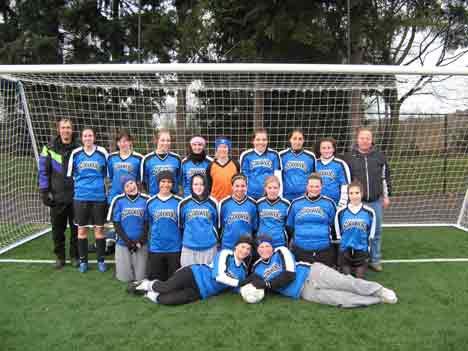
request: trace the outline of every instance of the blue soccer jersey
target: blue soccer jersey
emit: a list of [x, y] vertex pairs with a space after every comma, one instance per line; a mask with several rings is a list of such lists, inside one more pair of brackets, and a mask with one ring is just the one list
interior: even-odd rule
[[163, 198], [159, 195], [155, 195], [148, 200], [146, 210], [146, 216], [150, 227], [149, 234], [149, 243], [148, 250], [152, 253], [172, 253], [181, 251], [182, 243], [182, 236], [178, 224], [178, 206], [181, 200], [181, 198], [175, 195], [172, 195], [167, 198]]
[[88, 154], [82, 146], [72, 151], [68, 164], [67, 175], [69, 177], [73, 176], [74, 180], [74, 200], [83, 201], [92, 201], [101, 202], [106, 201], [105, 180], [107, 173], [107, 160], [108, 156], [107, 152], [103, 147], [95, 146], [92, 152]]
[[247, 196], [241, 201], [237, 201], [232, 196], [222, 200], [219, 205], [219, 227], [222, 234], [221, 244], [222, 248], [233, 249], [239, 238], [244, 235], [253, 236], [257, 228], [258, 222], [256, 203], [253, 199]]
[[296, 263], [293, 254], [285, 247], [279, 247], [274, 250], [273, 255], [267, 260], [258, 259], [253, 266], [253, 272], [258, 276], [264, 280], [270, 282], [279, 276], [282, 272], [295, 272], [295, 279], [287, 285], [276, 290], [280, 294], [296, 299], [300, 298], [300, 295], [305, 281], [309, 275], [311, 267], [310, 264], [304, 263]]
[[174, 194], [178, 194], [178, 181], [180, 177], [181, 161], [180, 157], [178, 154], [170, 152], [162, 156], [154, 152], [151, 152], [144, 157], [141, 164], [141, 180], [145, 183], [149, 193], [152, 196], [156, 195], [159, 191], [159, 185], [157, 177], [160, 171], [169, 171], [173, 173], [174, 178], [174, 182], [172, 190]]
[[313, 152], [305, 150], [299, 152], [295, 152], [288, 148], [289, 149], [284, 150], [279, 153], [282, 161], [282, 167], [283, 195], [287, 200], [291, 201], [304, 195], [306, 191], [308, 176], [315, 171], [316, 158]]
[[275, 151], [269, 148], [261, 154], [259, 154], [253, 149], [246, 150], [241, 154], [240, 159], [241, 172], [248, 178], [248, 187], [247, 194], [256, 200], [263, 196], [264, 192], [264, 182], [267, 177], [274, 175], [274, 172], [282, 170], [280, 155]]
[[370, 240], [374, 237], [376, 225], [375, 213], [372, 208], [362, 204], [356, 208], [350, 205], [347, 206], [338, 210], [335, 217], [335, 226], [337, 237], [340, 241], [340, 251], [344, 251], [350, 248], [356, 250], [365, 251], [369, 251]]
[[336, 210], [335, 203], [329, 198], [324, 196], [320, 196], [316, 199], [312, 199], [307, 196], [304, 196], [293, 201], [290, 207], [288, 215], [287, 224], [294, 232], [294, 244], [298, 247], [304, 250], [318, 250], [327, 249], [331, 243], [332, 225], [333, 227]]
[[330, 197], [336, 204], [345, 205], [347, 204], [347, 186], [351, 181], [351, 177], [349, 168], [345, 161], [335, 157], [330, 158], [329, 160], [317, 159], [316, 168], [322, 179], [322, 188], [321, 193], [326, 196]]
[[272, 243], [274, 248], [281, 246], [287, 246], [288, 243], [288, 239], [286, 231], [286, 223], [288, 211], [290, 205], [289, 201], [279, 197], [275, 201], [271, 201], [265, 197], [263, 197], [257, 201], [257, 207], [259, 222], [257, 233], [260, 235], [267, 234], [272, 238]]
[[129, 178], [134, 180], [137, 182], [141, 182], [140, 176], [140, 172], [141, 164], [143, 157], [142, 155], [136, 152], [132, 152], [129, 156], [124, 159], [120, 156], [119, 152], [114, 152], [109, 155], [108, 162], [108, 175], [111, 183], [108, 195], [108, 202], [111, 203], [112, 199], [116, 196], [124, 192], [123, 184], [123, 180]]
[[209, 157], [206, 157], [203, 161], [199, 162], [195, 162], [188, 158], [183, 158], [181, 165], [181, 183], [183, 187], [183, 191], [184, 197], [191, 195], [191, 182], [193, 175], [200, 174], [206, 177], [207, 175], [207, 170], [210, 164], [213, 160]]
[[[128, 239], [133, 240], [139, 240], [144, 233], [145, 221], [145, 214], [146, 204], [149, 196], [140, 193], [134, 200], [123, 194], [119, 195], [114, 198], [110, 205], [107, 217], [107, 221], [119, 222]], [[125, 241], [121, 238], [117, 238], [117, 244], [119, 245], [126, 246]]]
[[218, 243], [217, 223], [218, 219], [217, 206], [216, 200], [210, 197], [200, 202], [191, 196], [188, 197], [179, 202], [178, 213], [179, 226], [183, 234], [183, 246], [193, 250], [205, 250], [214, 247]]
[[203, 299], [216, 295], [227, 289], [234, 288], [235, 292], [239, 290], [239, 284], [247, 277], [247, 268], [244, 262], [236, 260], [233, 251], [224, 249], [220, 251], [215, 257], [211, 265], [194, 264], [190, 266], [196, 283], [198, 287], [200, 294]]

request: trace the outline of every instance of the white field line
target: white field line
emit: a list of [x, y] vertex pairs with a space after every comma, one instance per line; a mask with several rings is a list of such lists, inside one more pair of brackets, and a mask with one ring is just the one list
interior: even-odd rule
[[[425, 258], [421, 259], [396, 259], [382, 260], [381, 262], [386, 264], [403, 263], [443, 263], [464, 262], [468, 262], [468, 258]], [[54, 260], [27, 259], [0, 259], [0, 263], [13, 263], [36, 264], [52, 264], [56, 261]], [[115, 264], [115, 260], [106, 260], [105, 262], [109, 264]], [[89, 263], [93, 264], [97, 264], [97, 260], [90, 260]], [[71, 263], [68, 260], [67, 263]]]
[[[55, 260], [51, 260], [31, 259], [0, 259], [0, 263], [14, 263], [35, 264], [51, 264], [55, 263]], [[104, 261], [108, 264], [115, 264], [115, 260], [106, 260]], [[95, 264], [97, 264], [97, 260], [89, 260], [88, 263]], [[70, 263], [68, 260], [65, 262]]]

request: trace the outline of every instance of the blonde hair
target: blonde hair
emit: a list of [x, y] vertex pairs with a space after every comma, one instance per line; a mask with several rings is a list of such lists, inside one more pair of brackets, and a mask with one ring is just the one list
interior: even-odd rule
[[267, 185], [271, 183], [275, 183], [279, 186], [280, 185], [280, 181], [277, 176], [271, 175], [273, 176], [269, 176], [265, 179], [264, 183], [264, 187], [265, 189]]

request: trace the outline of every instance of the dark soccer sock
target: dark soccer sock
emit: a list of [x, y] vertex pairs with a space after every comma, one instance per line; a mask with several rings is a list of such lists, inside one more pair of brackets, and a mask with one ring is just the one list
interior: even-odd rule
[[105, 257], [105, 248], [106, 242], [104, 238], [100, 239], [96, 239], [96, 251], [97, 261], [99, 262], [103, 262]]
[[82, 263], [87, 263], [88, 261], [88, 240], [87, 238], [85, 239], [78, 239], [78, 247], [80, 259], [81, 264]]

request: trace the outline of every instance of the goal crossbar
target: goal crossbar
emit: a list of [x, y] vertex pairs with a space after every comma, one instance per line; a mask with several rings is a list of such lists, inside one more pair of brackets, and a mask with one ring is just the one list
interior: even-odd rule
[[386, 75], [390, 74], [395, 75], [468, 75], [468, 68], [462, 67], [427, 67], [384, 65], [347, 65], [325, 64], [292, 64], [232, 63], [211, 64], [207, 63], [171, 63], [169, 64], [81, 64], [59, 65], [0, 65], [0, 74], [21, 73], [138, 73], [230, 73], [298, 73], [321, 74], [379, 74]]

